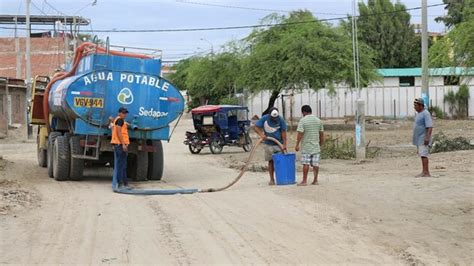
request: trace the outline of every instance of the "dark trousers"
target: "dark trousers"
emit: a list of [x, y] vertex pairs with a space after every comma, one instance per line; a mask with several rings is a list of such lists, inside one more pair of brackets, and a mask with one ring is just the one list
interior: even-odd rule
[[114, 167], [113, 178], [120, 184], [128, 185], [128, 180], [126, 171], [127, 167], [127, 152], [123, 150], [123, 149], [122, 145], [114, 145]]

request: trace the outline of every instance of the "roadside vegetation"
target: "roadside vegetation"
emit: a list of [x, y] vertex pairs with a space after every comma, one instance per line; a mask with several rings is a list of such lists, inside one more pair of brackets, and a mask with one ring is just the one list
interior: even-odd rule
[[447, 152], [452, 151], [465, 150], [469, 150], [474, 149], [474, 145], [470, 143], [469, 139], [462, 137], [460, 137], [450, 138], [443, 133], [444, 132], [438, 132], [440, 133], [436, 133], [433, 137], [433, 146], [431, 150], [432, 153]]
[[[343, 20], [336, 25], [321, 21], [308, 10], [296, 10], [287, 15], [271, 14], [261, 20], [262, 27], [256, 29], [243, 39], [225, 44], [219, 51], [182, 60], [175, 67], [176, 72], [170, 75], [169, 79], [180, 88], [187, 91], [191, 99], [190, 107], [206, 104], [237, 103], [236, 95], [244, 93], [249, 94], [265, 91], [271, 92], [266, 108], [272, 107], [282, 91], [289, 90], [332, 88], [338, 84], [345, 84], [352, 87], [354, 76], [353, 70], [351, 20]], [[375, 68], [420, 67], [420, 36], [416, 34], [414, 27], [410, 22], [411, 17], [404, 4], [387, 0], [372, 0], [359, 3], [360, 15], [357, 19], [359, 35], [360, 75], [362, 86], [377, 79]], [[444, 23], [449, 30], [447, 35], [431, 42], [429, 54], [431, 67], [474, 67], [474, 50], [473, 46], [474, 26], [474, 0], [445, 0], [447, 15], [435, 19]], [[439, 119], [445, 115], [438, 110], [434, 110]], [[457, 105], [447, 102], [451, 107]]]
[[[351, 138], [344, 138], [334, 137], [330, 134], [325, 136], [325, 141], [323, 146], [321, 149], [321, 159], [339, 159], [348, 160], [356, 158], [355, 149], [355, 145], [354, 138], [350, 137]], [[371, 147], [368, 141], [366, 148], [366, 158], [373, 158], [377, 157], [380, 153], [381, 149], [378, 147]]]

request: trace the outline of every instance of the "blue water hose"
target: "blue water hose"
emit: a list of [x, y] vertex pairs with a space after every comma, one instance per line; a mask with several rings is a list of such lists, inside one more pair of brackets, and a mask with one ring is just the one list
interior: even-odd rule
[[[118, 187], [118, 183], [115, 176], [113, 176], [112, 184], [112, 188], [113, 192], [122, 194], [137, 195], [164, 195], [187, 194], [200, 193], [217, 192], [225, 190], [229, 188], [235, 184], [239, 181], [246, 171], [249, 164], [252, 160], [255, 154], [256, 149], [261, 143], [264, 139], [259, 139], [253, 147], [247, 160], [245, 164], [242, 168], [237, 177], [231, 182], [223, 187], [215, 188], [199, 189], [195, 188], [187, 189], [186, 188], [180, 189], [141, 189]], [[283, 152], [285, 152], [281, 143], [277, 140], [270, 137], [265, 138], [274, 142], [280, 147]]]

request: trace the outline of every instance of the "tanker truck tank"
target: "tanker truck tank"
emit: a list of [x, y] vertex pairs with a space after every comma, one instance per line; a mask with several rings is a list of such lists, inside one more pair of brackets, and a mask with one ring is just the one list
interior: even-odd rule
[[[108, 126], [110, 119], [115, 117], [119, 108], [124, 107], [128, 109], [129, 115], [126, 120], [128, 125], [130, 138], [128, 170], [129, 177], [136, 180], [160, 180], [163, 172], [163, 151], [161, 141], [170, 139], [170, 124], [182, 115], [185, 102], [181, 92], [171, 83], [159, 75], [161, 70], [161, 59], [138, 55], [106, 50], [93, 44], [81, 46], [76, 52], [70, 71], [59, 75], [52, 79], [45, 91], [33, 91], [33, 105], [43, 104], [42, 108], [32, 108], [34, 121], [39, 121], [38, 160], [41, 166], [47, 166], [49, 175], [58, 180], [81, 179], [84, 165], [97, 164], [113, 164], [112, 146], [109, 144], [111, 132]], [[39, 112], [34, 110], [44, 110]]]

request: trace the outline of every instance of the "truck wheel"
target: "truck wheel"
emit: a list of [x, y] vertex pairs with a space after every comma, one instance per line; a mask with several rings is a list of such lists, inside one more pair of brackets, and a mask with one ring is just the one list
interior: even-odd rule
[[151, 180], [160, 180], [162, 179], [164, 166], [163, 159], [163, 149], [162, 142], [160, 141], [154, 141], [152, 142], [154, 149], [155, 147], [155, 152], [152, 152], [148, 153], [148, 179]]
[[148, 165], [148, 152], [138, 151], [137, 154], [130, 153], [128, 154], [127, 167], [127, 175], [129, 179], [136, 181], [146, 181], [147, 179]]
[[64, 181], [69, 179], [70, 161], [70, 152], [68, 140], [67, 136], [59, 136], [54, 140], [53, 151], [53, 175], [55, 180], [60, 181]]
[[76, 180], [74, 181], [82, 180], [83, 176], [84, 165], [84, 161], [83, 159], [73, 158], [73, 155], [83, 155], [83, 150], [81, 146], [80, 145], [80, 137], [78, 136], [71, 136], [69, 139], [70, 150], [71, 154], [71, 159], [69, 176], [71, 180]]
[[55, 139], [59, 136], [61, 136], [61, 133], [59, 132], [50, 132], [48, 139], [47, 148], [48, 146], [47, 155], [47, 164], [48, 176], [51, 178], [53, 178], [53, 155], [54, 143]]
[[38, 134], [37, 139], [37, 153], [38, 165], [41, 167], [47, 167], [47, 149], [40, 148], [40, 137]]

